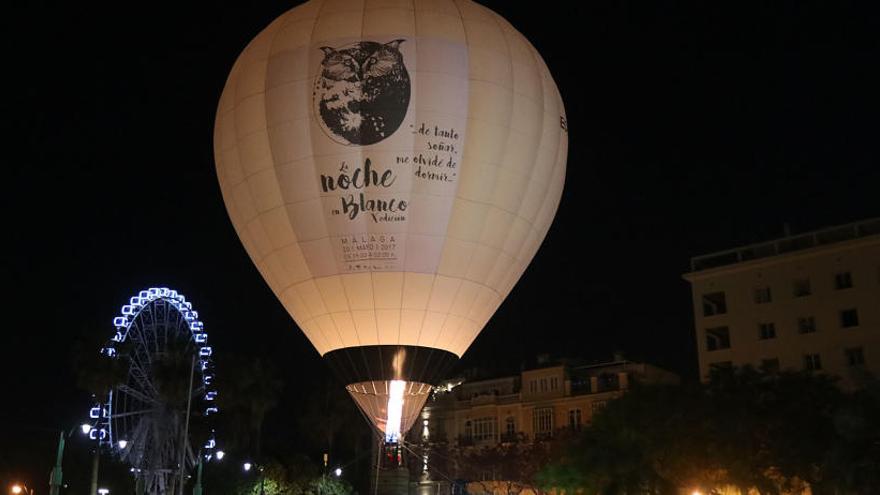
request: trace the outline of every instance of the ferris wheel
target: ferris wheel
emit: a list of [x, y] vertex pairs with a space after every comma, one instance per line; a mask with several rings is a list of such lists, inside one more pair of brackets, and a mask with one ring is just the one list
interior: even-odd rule
[[[216, 447], [213, 431], [206, 427], [210, 416], [218, 412], [215, 402], [218, 393], [213, 387], [214, 375], [213, 352], [197, 312], [181, 293], [167, 288], [151, 288], [140, 292], [122, 307], [120, 316], [114, 318], [115, 334], [101, 350], [102, 358], [112, 360], [117, 375], [108, 394], [90, 409], [91, 427], [89, 436], [129, 466], [136, 479], [139, 493], [158, 494], [175, 493], [182, 481], [183, 473], [196, 464], [199, 451], [208, 459], [212, 456]], [[199, 419], [198, 425], [192, 424], [191, 419]]]

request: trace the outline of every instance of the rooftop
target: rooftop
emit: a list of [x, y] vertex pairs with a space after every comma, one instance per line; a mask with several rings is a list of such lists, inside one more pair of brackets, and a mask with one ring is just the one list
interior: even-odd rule
[[727, 250], [699, 256], [691, 258], [691, 272], [695, 272], [784, 254], [876, 235], [880, 235], [880, 217], [848, 224], [831, 227], [809, 232]]

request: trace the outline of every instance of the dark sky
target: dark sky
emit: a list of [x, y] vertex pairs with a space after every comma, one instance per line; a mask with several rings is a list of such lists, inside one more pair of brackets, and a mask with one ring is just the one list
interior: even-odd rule
[[[616, 349], [693, 377], [696, 361], [688, 285], [680, 279], [691, 256], [779, 236], [786, 222], [797, 232], [880, 215], [880, 154], [878, 150], [880, 15], [845, 2], [564, 2], [515, 2], [494, 0], [486, 4], [513, 22], [545, 57], [564, 98], [571, 132], [566, 188], [554, 226], [529, 269], [465, 357], [463, 365], [513, 368], [539, 351], [589, 358], [607, 358]], [[141, 289], [162, 284], [179, 290], [195, 303], [217, 350], [268, 356], [290, 382], [329, 373], [252, 265], [236, 237], [221, 200], [212, 157], [213, 114], [228, 71], [245, 44], [294, 2], [193, 3], [66, 3], [53, 7], [35, 1], [3, 16], [5, 93], [0, 99], [5, 153], [2, 188], [4, 313], [0, 420], [44, 444], [41, 429], [77, 424], [89, 399], [75, 387], [69, 356], [72, 344], [87, 333], [112, 334], [111, 319], [127, 299]], [[2, 435], [0, 451], [11, 452], [21, 436]]]

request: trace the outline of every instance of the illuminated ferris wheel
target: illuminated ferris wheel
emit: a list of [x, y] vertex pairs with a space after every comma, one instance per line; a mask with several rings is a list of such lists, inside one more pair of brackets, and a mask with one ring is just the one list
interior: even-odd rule
[[102, 356], [117, 368], [119, 373], [107, 396], [90, 409], [91, 426], [90, 437], [129, 466], [137, 480], [139, 493], [158, 494], [175, 493], [184, 473], [195, 465], [200, 451], [209, 459], [216, 446], [212, 431], [206, 427], [206, 419], [219, 411], [214, 403], [218, 392], [213, 388], [214, 367], [207, 334], [196, 312], [182, 294], [167, 288], [150, 288], [131, 298], [114, 320], [115, 334], [101, 351]]

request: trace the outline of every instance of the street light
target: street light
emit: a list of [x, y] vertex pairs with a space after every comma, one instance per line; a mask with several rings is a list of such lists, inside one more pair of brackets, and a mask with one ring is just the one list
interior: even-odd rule
[[80, 426], [80, 427], [83, 434], [88, 435], [92, 428], [91, 424], [85, 423]]
[[110, 490], [106, 488], [99, 488], [96, 492], [100, 495], [108, 495], [110, 492]]
[[342, 469], [341, 467], [337, 467], [334, 471], [334, 472], [337, 477], [341, 477], [342, 473]]
[[127, 445], [127, 440], [119, 440], [118, 443], [119, 448], [121, 449], [125, 449]]
[[225, 452], [221, 450], [218, 450], [215, 455], [217, 460], [222, 460], [225, 455]]
[[243, 464], [243, 468], [245, 472], [249, 472], [250, 471], [252, 467], [252, 463], [250, 462], [246, 462]]

